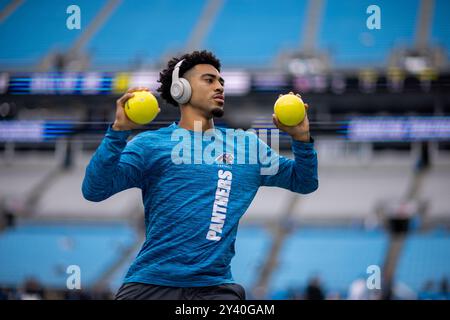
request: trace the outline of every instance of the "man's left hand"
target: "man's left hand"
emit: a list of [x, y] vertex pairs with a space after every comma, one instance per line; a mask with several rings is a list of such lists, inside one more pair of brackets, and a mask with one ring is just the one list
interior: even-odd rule
[[[304, 103], [305, 109], [305, 116], [303, 120], [299, 124], [295, 126], [287, 126], [282, 124], [274, 113], [272, 116], [273, 122], [278, 129], [287, 133], [295, 140], [306, 142], [310, 142], [309, 122], [308, 118], [307, 113], [309, 107], [307, 103]], [[302, 97], [298, 94], [295, 95], [300, 98]], [[289, 92], [289, 94], [294, 94], [293, 92]]]

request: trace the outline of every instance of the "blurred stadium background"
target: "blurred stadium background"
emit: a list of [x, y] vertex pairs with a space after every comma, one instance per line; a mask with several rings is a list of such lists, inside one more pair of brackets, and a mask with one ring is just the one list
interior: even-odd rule
[[[82, 198], [81, 187], [85, 167], [114, 117], [115, 101], [129, 86], [145, 85], [155, 91], [159, 72], [169, 57], [195, 49], [212, 50], [222, 61], [227, 95], [226, 114], [215, 124], [235, 128], [270, 128], [273, 104], [280, 93], [299, 92], [311, 107], [309, 115], [319, 157], [319, 190], [304, 197], [278, 188], [262, 188], [240, 224], [232, 268], [236, 281], [243, 285], [251, 299], [449, 299], [448, 280], [450, 273], [450, 66], [449, 0], [347, 0], [193, 0], [189, 1], [163, 0], [142, 1], [134, 0], [0, 0], [0, 299], [111, 299], [143, 241], [143, 210], [139, 189], [128, 190], [100, 203], [91, 203]], [[178, 110], [160, 101], [162, 112], [147, 129], [152, 130], [178, 120]], [[81, 272], [81, 290], [67, 290], [66, 283], [69, 265], [79, 265]], [[371, 14], [365, 10], [373, 3], [381, 8], [381, 29], [369, 29], [365, 23]], [[74, 4], [80, 7], [81, 28], [70, 30], [66, 25], [68, 7]], [[372, 265], [381, 269], [381, 289], [368, 290], [366, 283], [372, 275]], [[282, 136], [279, 152], [291, 157], [289, 138]]]

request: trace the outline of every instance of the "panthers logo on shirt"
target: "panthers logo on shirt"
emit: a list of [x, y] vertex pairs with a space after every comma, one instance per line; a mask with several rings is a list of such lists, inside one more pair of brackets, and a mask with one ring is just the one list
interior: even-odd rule
[[231, 165], [232, 164], [234, 159], [233, 155], [228, 153], [226, 153], [219, 155], [215, 160], [215, 161], [218, 165], [219, 164]]

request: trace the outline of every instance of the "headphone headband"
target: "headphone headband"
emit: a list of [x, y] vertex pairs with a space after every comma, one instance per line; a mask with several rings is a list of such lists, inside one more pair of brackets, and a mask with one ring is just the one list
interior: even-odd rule
[[182, 60], [181, 60], [175, 65], [172, 75], [172, 83], [179, 80], [179, 69], [184, 60], [183, 58]]

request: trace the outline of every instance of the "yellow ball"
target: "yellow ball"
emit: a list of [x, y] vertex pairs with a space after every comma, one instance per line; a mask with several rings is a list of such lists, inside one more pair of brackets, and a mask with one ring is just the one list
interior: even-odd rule
[[295, 126], [302, 122], [305, 116], [305, 108], [304, 103], [301, 98], [295, 95], [291, 94], [286, 94], [277, 99], [274, 106], [274, 111], [277, 117], [281, 123], [287, 126]]
[[129, 98], [125, 104], [125, 112], [129, 119], [134, 122], [142, 125], [146, 124], [150, 122], [155, 118], [158, 113], [158, 102], [154, 95], [147, 91], [138, 91], [133, 93], [135, 97]]

